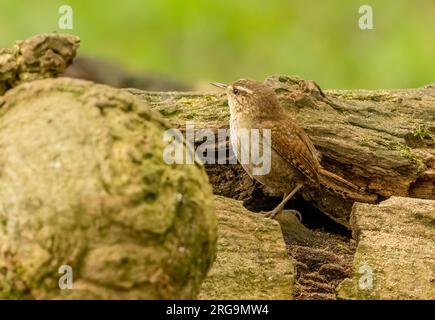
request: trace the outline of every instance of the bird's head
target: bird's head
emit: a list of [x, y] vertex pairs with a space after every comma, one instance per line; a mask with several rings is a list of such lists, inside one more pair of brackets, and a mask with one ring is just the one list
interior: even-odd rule
[[248, 79], [240, 79], [230, 84], [216, 83], [210, 83], [213, 85], [225, 90], [230, 108], [230, 113], [233, 115], [240, 112], [245, 113], [249, 113], [253, 115], [267, 115], [274, 111], [275, 108], [279, 108], [279, 104], [274, 91], [266, 85], [260, 82]]

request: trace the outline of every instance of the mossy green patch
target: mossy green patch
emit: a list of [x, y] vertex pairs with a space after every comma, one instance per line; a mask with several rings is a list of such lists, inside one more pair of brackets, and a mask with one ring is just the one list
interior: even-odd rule
[[397, 143], [394, 145], [394, 149], [399, 152], [400, 156], [410, 160], [414, 165], [416, 169], [416, 174], [418, 175], [420, 174], [424, 171], [425, 167], [423, 160], [413, 153], [412, 149], [406, 145], [402, 143]]
[[413, 136], [420, 139], [421, 140], [430, 139], [428, 140], [433, 140], [431, 133], [426, 125], [419, 125], [412, 133]]

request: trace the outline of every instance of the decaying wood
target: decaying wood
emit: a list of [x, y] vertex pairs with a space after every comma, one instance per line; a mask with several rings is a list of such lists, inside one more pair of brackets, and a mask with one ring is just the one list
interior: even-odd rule
[[0, 95], [11, 88], [23, 83], [35, 80], [55, 77], [65, 70], [69, 66], [76, 54], [80, 41], [78, 37], [70, 34], [60, 34], [53, 33], [49, 34], [41, 34], [22, 41], [18, 41], [10, 48], [0, 49]]
[[[282, 105], [292, 114], [299, 125], [305, 129], [322, 155], [322, 165], [329, 170], [338, 174], [365, 189], [367, 193], [378, 195], [378, 201], [394, 195], [420, 198], [435, 199], [435, 87], [430, 85], [423, 88], [392, 90], [324, 90], [324, 94], [315, 86], [310, 86], [308, 82], [297, 77], [283, 76], [272, 76], [264, 81], [274, 88]], [[126, 90], [144, 100], [168, 119], [174, 127], [183, 129], [188, 121], [194, 121], [195, 129], [208, 128], [215, 130], [228, 127], [229, 112], [224, 94], [204, 93], [170, 93], [148, 92], [132, 89]], [[212, 182], [219, 181], [219, 186], [215, 186], [215, 192], [232, 197], [235, 192], [243, 193], [245, 199], [251, 197], [257, 186], [248, 182], [241, 169], [233, 165], [213, 165], [208, 167]], [[312, 202], [321, 210], [340, 223], [348, 226], [348, 220], [353, 201], [347, 200], [322, 190], [303, 190], [304, 199]]]

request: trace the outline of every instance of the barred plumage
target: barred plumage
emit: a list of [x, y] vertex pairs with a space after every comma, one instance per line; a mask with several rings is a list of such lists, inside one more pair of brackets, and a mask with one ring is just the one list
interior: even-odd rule
[[322, 168], [320, 164], [320, 155], [311, 140], [302, 128], [298, 127], [295, 122], [279, 103], [274, 91], [262, 83], [246, 79], [241, 79], [230, 85], [215, 84], [226, 90], [231, 114], [230, 120], [231, 138], [232, 143], [238, 139], [241, 129], [271, 129], [271, 172], [265, 175], [253, 175], [253, 164], [242, 164], [247, 173], [261, 183], [276, 192], [284, 193], [284, 199], [275, 209], [268, 213], [269, 217], [273, 217], [282, 210], [286, 202], [305, 184], [317, 186], [323, 185], [327, 188], [342, 195], [362, 201], [371, 199], [370, 195], [365, 195], [358, 187], [344, 179]]

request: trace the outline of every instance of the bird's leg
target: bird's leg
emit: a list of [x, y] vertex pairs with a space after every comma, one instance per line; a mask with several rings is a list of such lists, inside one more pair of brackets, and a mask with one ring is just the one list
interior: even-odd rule
[[[267, 217], [273, 219], [277, 214], [281, 213], [284, 208], [285, 205], [303, 185], [303, 184], [300, 183], [296, 185], [296, 186], [289, 194], [285, 195], [284, 196], [284, 197], [280, 204], [277, 205], [272, 211], [266, 212], [264, 213], [265, 217]], [[300, 221], [301, 219], [300, 215], [299, 213]]]

